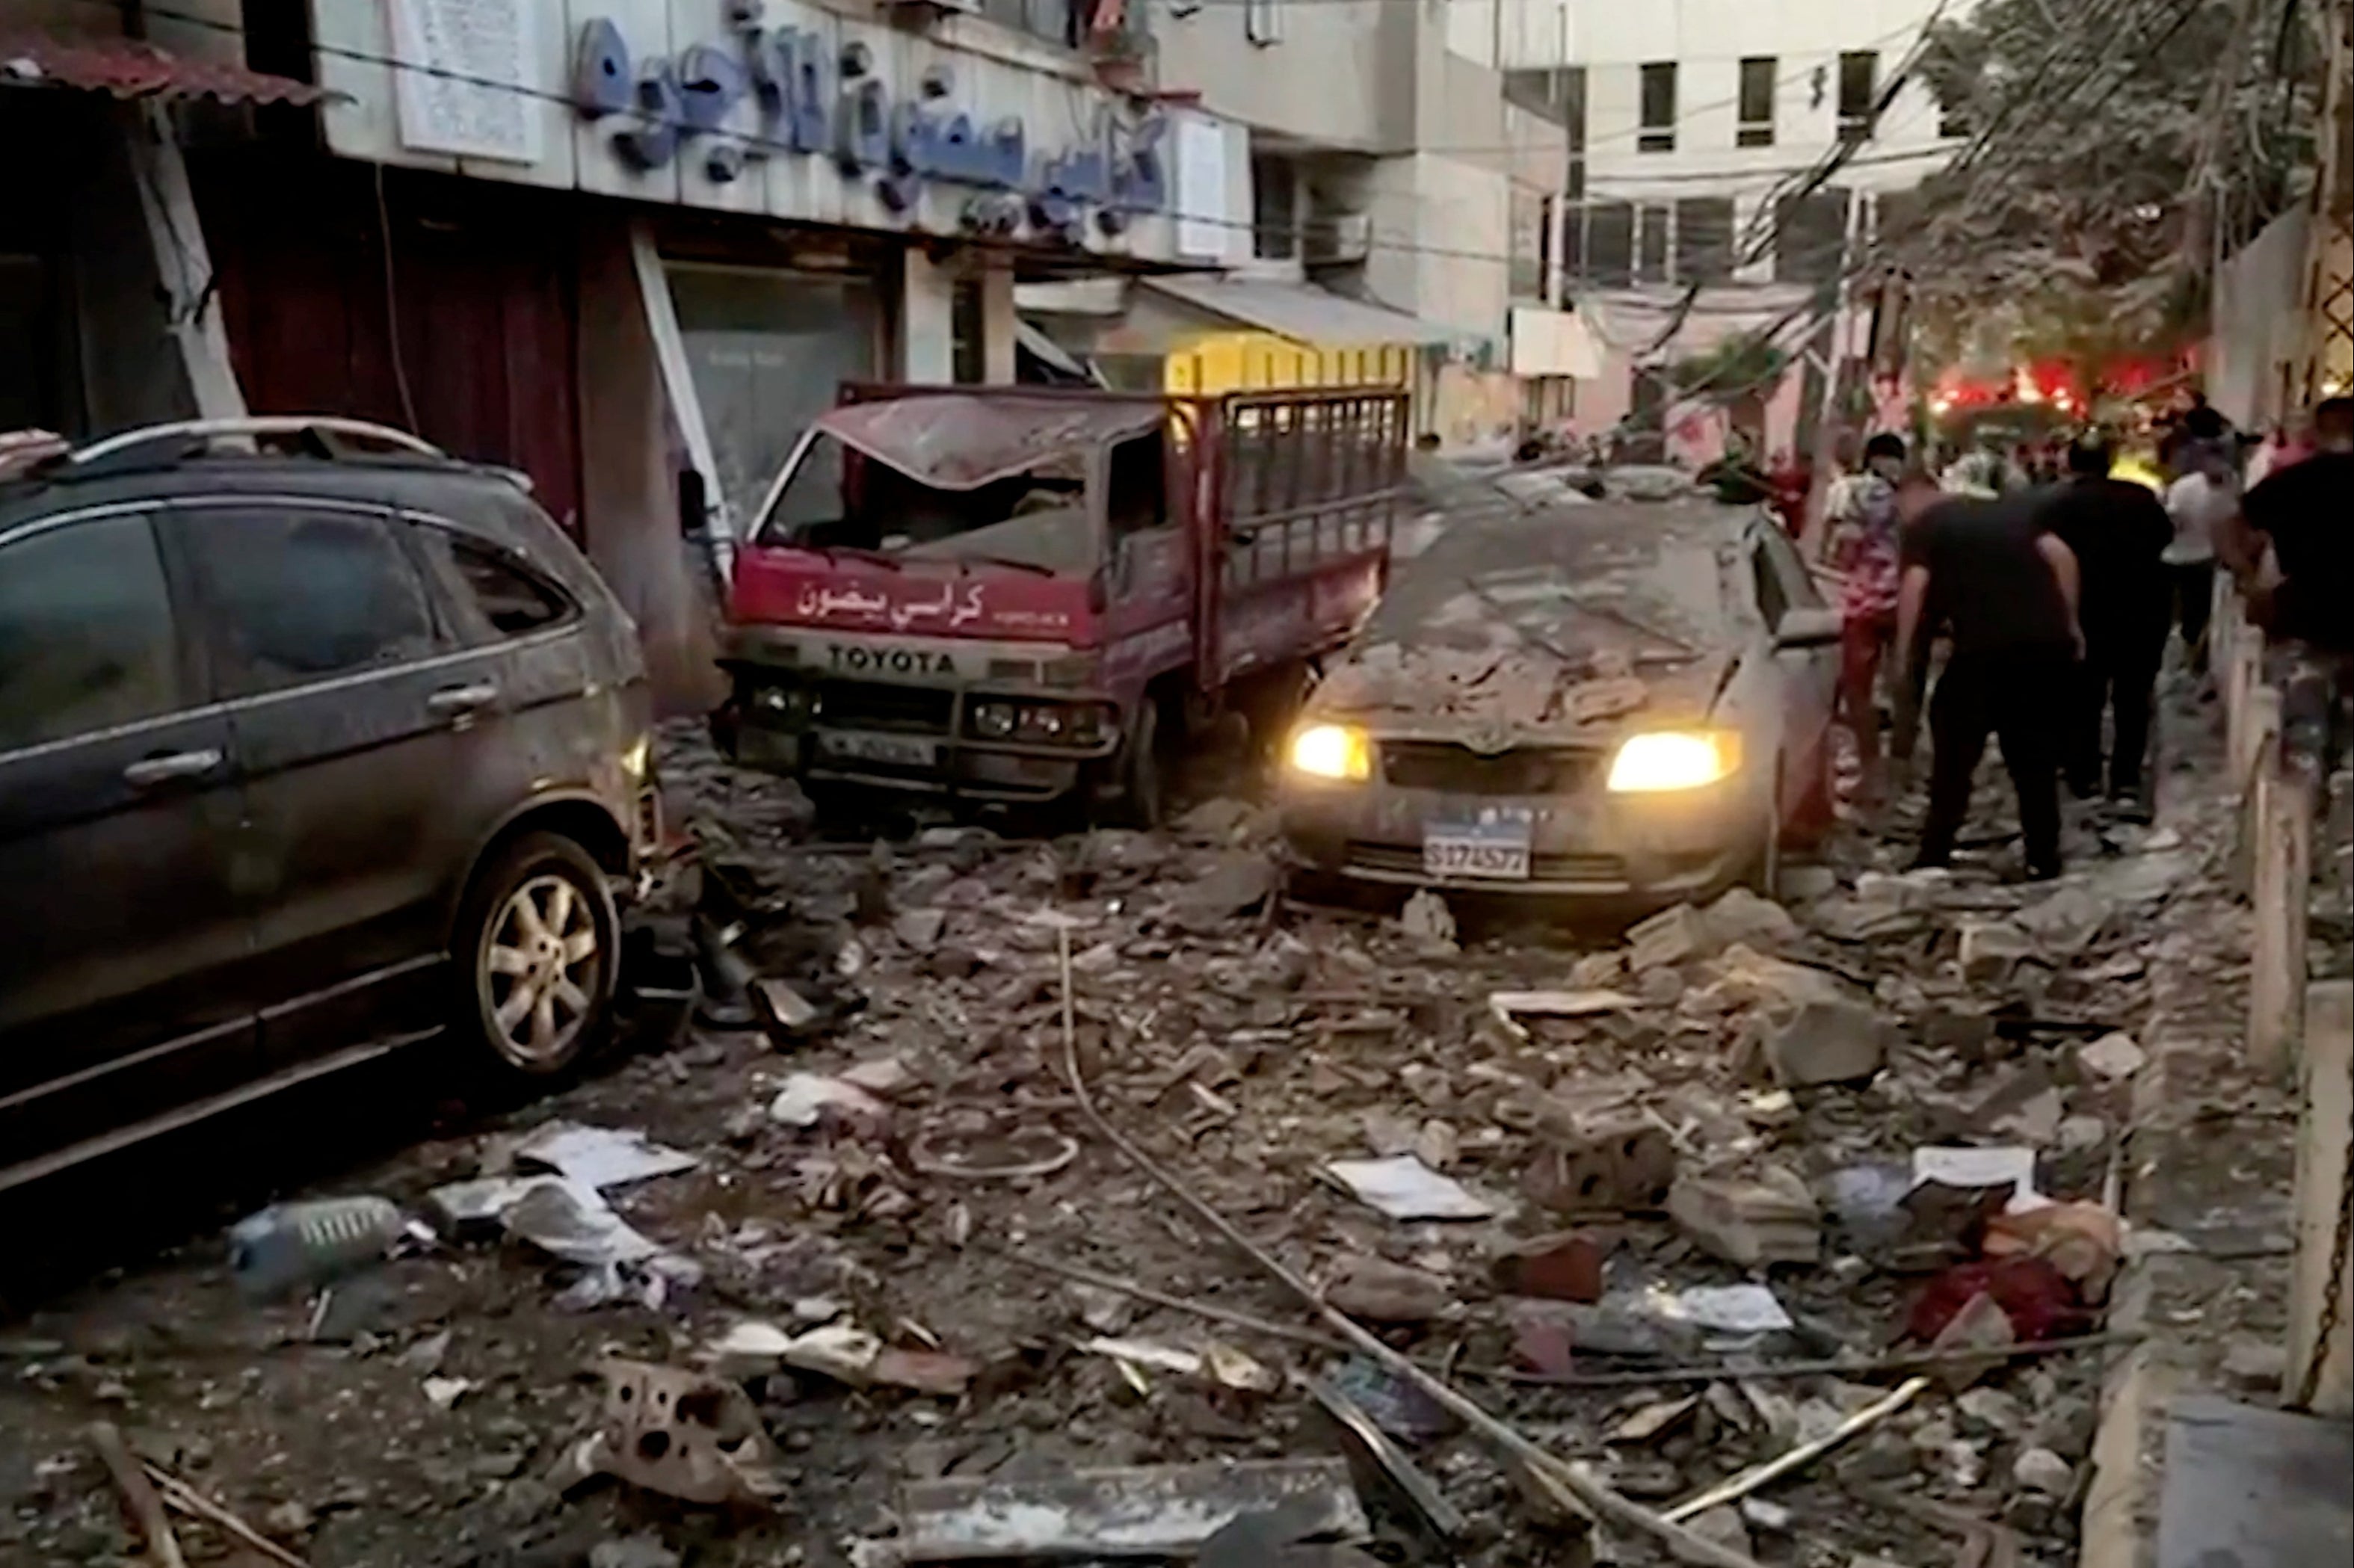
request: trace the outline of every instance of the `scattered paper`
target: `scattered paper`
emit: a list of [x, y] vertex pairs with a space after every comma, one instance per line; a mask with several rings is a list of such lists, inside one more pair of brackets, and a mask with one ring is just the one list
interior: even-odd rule
[[2036, 1150], [2021, 1147], [1973, 1148], [1928, 1148], [1914, 1150], [1913, 1184], [1916, 1187], [1933, 1182], [1948, 1187], [1969, 1189], [2011, 1184], [2014, 1192], [2005, 1212], [2018, 1213], [2045, 1206], [2051, 1202], [2034, 1189]]
[[1789, 1330], [1795, 1324], [1771, 1289], [1756, 1283], [1732, 1286], [1694, 1287], [1678, 1291], [1655, 1290], [1652, 1297], [1661, 1316], [1710, 1330], [1726, 1333], [1756, 1333]]
[[599, 1191], [698, 1168], [701, 1162], [696, 1156], [650, 1142], [643, 1131], [557, 1122], [536, 1130], [514, 1150], [514, 1159], [520, 1164], [543, 1167], [578, 1184]]
[[1450, 1178], [1433, 1171], [1410, 1153], [1384, 1159], [1333, 1161], [1323, 1170], [1364, 1203], [1396, 1220], [1481, 1220], [1494, 1217], [1497, 1212], [1491, 1204]]

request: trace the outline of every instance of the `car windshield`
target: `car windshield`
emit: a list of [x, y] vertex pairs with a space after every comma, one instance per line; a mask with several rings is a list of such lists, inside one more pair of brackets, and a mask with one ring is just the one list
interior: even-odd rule
[[762, 543], [823, 550], [842, 549], [912, 558], [992, 562], [1059, 574], [1092, 570], [1097, 548], [1088, 514], [1084, 454], [1073, 451], [1048, 454], [1028, 468], [970, 488], [940, 488], [867, 453], [853, 450], [830, 433], [820, 432], [775, 498], [755, 535]]

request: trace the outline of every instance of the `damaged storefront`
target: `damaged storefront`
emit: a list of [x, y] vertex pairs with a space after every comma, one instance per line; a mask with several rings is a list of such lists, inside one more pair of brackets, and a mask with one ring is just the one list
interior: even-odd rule
[[186, 58], [131, 37], [0, 25], [0, 136], [19, 152], [0, 211], [0, 430], [45, 429], [74, 440], [132, 425], [242, 411], [211, 297], [212, 269], [180, 152], [183, 134], [235, 135], [256, 106], [315, 102], [316, 89], [222, 61]]
[[[631, 605], [673, 704], [686, 708], [708, 696], [707, 564], [720, 566], [794, 445], [846, 381], [1013, 382], [1019, 355], [1015, 280], [1162, 266], [1169, 248], [1161, 117], [1148, 99], [1102, 86], [1103, 66], [1125, 35], [1068, 26], [1047, 37], [976, 16], [927, 12], [860, 22], [812, 5], [647, 0], [599, 5], [402, 0], [359, 7], [317, 2], [307, 20], [328, 165], [323, 185], [375, 246], [322, 246], [260, 192], [286, 185], [232, 170], [207, 186], [212, 208], [245, 242], [228, 284], [240, 367], [275, 406], [334, 407], [336, 381], [358, 390], [370, 415], [408, 424], [455, 450], [523, 468]], [[310, 294], [334, 296], [341, 326], [295, 332], [271, 306], [289, 260], [309, 251]]]

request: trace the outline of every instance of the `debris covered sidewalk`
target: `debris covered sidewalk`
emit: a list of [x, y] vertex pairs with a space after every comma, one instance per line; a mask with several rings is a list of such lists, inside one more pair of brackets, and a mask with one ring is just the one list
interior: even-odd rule
[[[1208, 1563], [2029, 1563], [2070, 1561], [2115, 1272], [2131, 1245], [2115, 1205], [2155, 921], [2201, 863], [2168, 830], [2109, 829], [2105, 853], [2052, 887], [1850, 866], [1797, 872], [1788, 910], [1744, 893], [1653, 918], [1598, 952], [1515, 934], [1460, 933], [1437, 899], [1388, 922], [1284, 906], [1259, 811], [1214, 800], [1163, 835], [1106, 832], [1041, 843], [940, 828], [895, 848], [809, 846], [790, 799], [690, 757], [727, 987], [682, 1048], [642, 1055], [489, 1133], [429, 1144], [340, 1188], [383, 1195], [412, 1221], [383, 1260], [260, 1300], [197, 1250], [41, 1312], [5, 1343], [3, 1544], [45, 1561], [121, 1561], [137, 1549], [84, 1428], [111, 1419], [137, 1457], [308, 1564], [769, 1564], [1174, 1557]], [[233, 1531], [178, 1508], [170, 1522], [193, 1562], [232, 1547]]]

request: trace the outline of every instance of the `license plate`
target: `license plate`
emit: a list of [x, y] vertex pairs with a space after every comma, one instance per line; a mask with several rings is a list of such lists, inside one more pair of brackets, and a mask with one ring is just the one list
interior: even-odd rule
[[867, 732], [822, 731], [818, 736], [819, 753], [831, 759], [929, 768], [937, 762], [938, 744], [928, 738]]
[[1426, 875], [1450, 878], [1473, 877], [1503, 880], [1526, 880], [1531, 877], [1532, 818], [1529, 812], [1500, 810], [1484, 813], [1476, 821], [1433, 821], [1425, 825], [1424, 857]]

